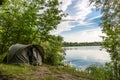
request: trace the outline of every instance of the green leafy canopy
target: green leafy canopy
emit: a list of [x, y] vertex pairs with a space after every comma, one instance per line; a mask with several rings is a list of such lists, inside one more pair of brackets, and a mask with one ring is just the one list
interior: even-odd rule
[[[37, 44], [41, 44], [41, 45], [49, 43], [49, 44], [51, 45], [46, 48], [55, 46], [51, 44], [50, 38], [51, 39], [55, 42], [55, 41], [61, 44], [62, 44], [62, 40], [57, 41], [58, 36], [54, 36], [50, 35], [50, 31], [54, 29], [56, 29], [57, 26], [60, 22], [63, 16], [65, 16], [65, 14], [63, 14], [62, 10], [58, 9], [59, 4], [60, 4], [58, 0], [5, 0], [3, 4], [0, 7], [0, 54], [2, 54], [8, 51], [8, 49], [11, 45], [16, 43], [27, 44], [33, 44], [31, 43]], [[53, 52], [56, 53], [57, 53], [61, 50], [57, 50]], [[58, 47], [61, 47], [61, 45], [58, 45]], [[54, 49], [53, 47], [52, 49]]]

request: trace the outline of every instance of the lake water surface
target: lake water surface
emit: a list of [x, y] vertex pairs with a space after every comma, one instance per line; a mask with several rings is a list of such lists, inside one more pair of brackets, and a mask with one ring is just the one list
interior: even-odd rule
[[85, 67], [89, 66], [93, 64], [100, 65], [104, 65], [105, 63], [110, 61], [110, 57], [108, 53], [104, 50], [103, 49], [101, 50], [100, 51], [101, 47], [99, 46], [81, 46], [79, 47], [64, 47], [66, 54], [65, 60], [66, 62], [70, 62], [71, 65], [76, 67], [77, 68], [87, 68]]

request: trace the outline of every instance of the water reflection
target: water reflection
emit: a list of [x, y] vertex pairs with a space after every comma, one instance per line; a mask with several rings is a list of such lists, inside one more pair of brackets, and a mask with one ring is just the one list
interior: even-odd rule
[[101, 65], [102, 63], [102, 65], [105, 64], [105, 63], [110, 61], [110, 57], [108, 53], [104, 50], [99, 50], [101, 49], [100, 46], [83, 46], [79, 47], [64, 47], [66, 54], [65, 60], [69, 62], [74, 66], [78, 68], [81, 67], [86, 67], [93, 64]]

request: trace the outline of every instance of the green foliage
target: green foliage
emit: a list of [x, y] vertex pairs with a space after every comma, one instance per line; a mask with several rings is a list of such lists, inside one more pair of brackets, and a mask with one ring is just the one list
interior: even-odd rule
[[12, 44], [18, 43], [27, 44], [36, 43], [40, 43], [46, 41], [47, 37], [49, 34], [51, 30], [55, 29], [57, 24], [59, 24], [60, 21], [62, 16], [64, 16], [65, 15], [61, 13], [62, 11], [58, 9], [58, 4], [59, 6], [58, 0], [47, 0], [49, 1], [41, 0], [29, 0], [31, 1], [25, 0], [7, 0], [4, 5], [1, 6], [0, 15], [0, 50], [1, 48], [0, 54], [1, 54], [7, 51], [9, 46]]
[[[114, 76], [112, 76], [114, 80], [120, 80], [120, 0], [92, 0], [90, 1], [95, 3], [95, 7], [96, 6], [100, 9], [101, 9], [103, 16], [102, 15], [102, 20], [101, 25], [103, 33], [107, 34], [105, 35], [107, 36], [103, 36], [103, 43], [104, 47], [107, 51], [108, 52], [110, 53], [111, 59], [112, 61], [110, 62], [114, 65], [112, 65], [113, 67], [112, 72]], [[102, 8], [99, 8], [100, 7]]]
[[46, 53], [45, 56], [45, 63], [53, 65], [57, 65], [64, 59], [64, 55], [62, 53], [62, 39], [63, 41], [62, 37], [58, 36], [49, 35], [52, 36], [48, 38], [50, 39], [44, 43], [41, 44], [43, 45], [46, 52], [44, 53]]
[[109, 75], [105, 73], [106, 69], [105, 71], [104, 67], [96, 66], [97, 65], [93, 65], [89, 66], [86, 70], [90, 75], [91, 73], [91, 77], [92, 76], [94, 80], [109, 80], [111, 79], [106, 79], [106, 75]]
[[0, 0], [0, 5], [4, 5], [3, 4], [5, 0]]
[[5, 52], [4, 54], [0, 54], [0, 63], [3, 63], [3, 59], [5, 58], [6, 54]]
[[24, 44], [45, 44], [43, 45], [46, 51], [45, 58], [45, 62], [49, 62], [51, 64], [58, 64], [62, 59], [63, 61], [63, 55], [62, 57], [59, 53], [61, 50], [62, 45], [61, 47], [62, 38], [60, 37], [50, 35], [50, 31], [54, 29], [56, 29], [57, 24], [59, 24], [63, 16], [65, 16], [62, 12], [62, 11], [58, 9], [59, 4], [60, 4], [58, 0], [5, 0], [1, 7], [0, 5], [0, 54], [2, 54], [6, 52], [8, 52], [8, 48], [13, 44], [19, 43]]
[[85, 70], [93, 77], [94, 80], [116, 80], [115, 74], [114, 71], [114, 65], [111, 63], [107, 63], [103, 66], [92, 65], [90, 66]]
[[105, 70], [106, 78], [108, 80], [116, 80], [116, 78], [114, 70], [114, 65], [111, 61], [110, 63], [106, 63], [105, 68], [104, 66]]

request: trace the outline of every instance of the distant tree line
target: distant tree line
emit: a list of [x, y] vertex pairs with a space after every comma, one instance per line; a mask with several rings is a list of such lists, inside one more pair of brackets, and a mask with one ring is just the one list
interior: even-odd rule
[[64, 42], [63, 45], [64, 47], [69, 46], [101, 46], [102, 44], [102, 42], [86, 42], [82, 43], [76, 42]]

